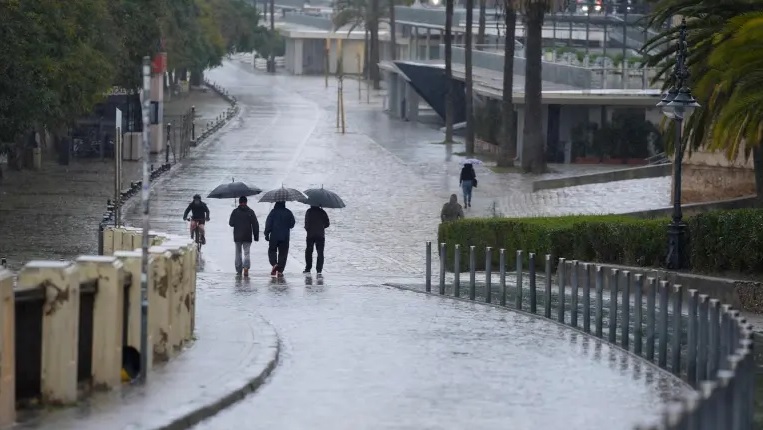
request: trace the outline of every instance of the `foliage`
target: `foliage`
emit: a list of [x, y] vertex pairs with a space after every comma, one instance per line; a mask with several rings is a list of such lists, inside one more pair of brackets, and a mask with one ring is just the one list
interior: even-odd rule
[[[493, 268], [498, 266], [498, 249], [505, 249], [511, 268], [515, 263], [514, 253], [517, 249], [536, 253], [538, 262], [546, 255], [601, 263], [659, 267], [664, 265], [667, 248], [666, 226], [669, 222], [668, 218], [644, 219], [621, 215], [596, 215], [529, 218], [471, 218], [455, 222], [440, 224], [437, 243], [448, 243], [448, 268], [453, 269], [453, 245], [459, 244], [462, 250], [461, 269], [467, 270], [469, 246], [475, 246], [478, 269], [484, 269], [485, 247], [493, 247]], [[763, 274], [763, 210], [757, 209], [705, 212], [686, 219], [688, 232], [689, 266], [697, 272], [716, 273], [728, 271]]]
[[21, 136], [30, 130], [46, 128], [55, 134], [92, 109], [110, 87], [117, 86], [133, 89], [141, 84], [140, 72], [143, 56], [152, 56], [164, 47], [171, 67], [199, 71], [219, 65], [226, 54], [239, 50], [250, 51], [263, 41], [258, 35], [258, 13], [254, 5], [244, 0], [80, 0], [69, 2], [54, 0], [5, 0], [0, 3], [0, 33], [4, 36], [0, 49], [0, 109], [0, 142], [19, 141]]

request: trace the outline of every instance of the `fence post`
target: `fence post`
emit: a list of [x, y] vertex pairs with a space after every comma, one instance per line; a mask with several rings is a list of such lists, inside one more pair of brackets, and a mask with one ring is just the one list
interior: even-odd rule
[[16, 418], [15, 391], [15, 314], [14, 273], [0, 267], [0, 363], [3, 363], [0, 367], [0, 427], [5, 427], [14, 424]]
[[431, 252], [431, 241], [426, 241], [426, 269], [425, 292], [431, 292], [431, 283], [432, 269], [431, 265], [432, 261], [431, 262], [432, 257]]
[[564, 324], [565, 312], [565, 287], [566, 281], [565, 276], [566, 262], [565, 258], [559, 258], [557, 273], [558, 281], [558, 300], [559, 304], [558, 313], [558, 321]]
[[675, 284], [673, 294], [673, 338], [671, 339], [672, 349], [671, 366], [673, 374], [680, 375], [681, 367], [681, 347], [682, 313], [683, 293], [684, 289], [682, 285]]
[[646, 313], [647, 311], [646, 334], [646, 359], [653, 362], [655, 353], [655, 328], [656, 318], [655, 320], [656, 309], [657, 283], [654, 278], [649, 277], [647, 280], [648, 285], [647, 298], [647, 305]]
[[470, 274], [469, 297], [470, 300], [475, 300], [476, 296], [476, 272], [475, 274], [476, 266], [475, 246], [470, 246], [470, 254], [469, 258], [470, 258], [469, 264]]
[[698, 322], [697, 357], [697, 381], [700, 382], [707, 379], [708, 351], [708, 332], [709, 326], [708, 322], [709, 304], [709, 299], [707, 294], [699, 294], [698, 316], [699, 324]]
[[535, 257], [535, 253], [529, 253], [528, 257], [529, 281], [530, 307], [530, 312], [534, 314], [537, 312], [537, 301], [536, 278]]
[[669, 281], [660, 281], [659, 294], [659, 304], [660, 312], [658, 332], [659, 343], [658, 358], [658, 366], [666, 370], [667, 366], [667, 349], [668, 321]]
[[516, 288], [515, 305], [518, 310], [522, 310], [523, 300], [523, 250], [516, 250]]
[[590, 321], [591, 312], [590, 311], [591, 276], [593, 265], [584, 262], [583, 267], [583, 272], [585, 275], [585, 281], [583, 285], [583, 330], [586, 334], [591, 332]]
[[61, 405], [72, 404], [77, 401], [77, 380], [80, 298], [80, 286], [79, 273], [73, 264], [66, 262], [33, 261], [26, 264], [19, 274], [18, 284], [21, 289], [45, 286], [46, 299], [43, 308], [41, 374], [41, 389], [43, 405]]
[[461, 253], [459, 244], [456, 244], [454, 248], [454, 297], [460, 297], [460, 261]]
[[485, 303], [492, 303], [492, 258], [492, 247], [486, 247], [485, 254], [485, 271], [486, 281], [485, 294]]
[[634, 347], [633, 352], [640, 357], [642, 354], [643, 343], [642, 336], [643, 328], [642, 330], [643, 322], [643, 274], [636, 274], [634, 277], [634, 341]]
[[617, 316], [617, 301], [619, 278], [619, 269], [612, 269], [610, 273], [608, 285], [610, 289], [610, 297], [608, 323], [609, 330], [608, 335], [608, 339], [610, 343], [615, 344], [616, 342]]
[[545, 293], [544, 314], [546, 318], [551, 318], [551, 304], [552, 282], [552, 256], [549, 254], [545, 254]]
[[689, 298], [688, 303], [688, 318], [687, 335], [688, 339], [687, 346], [687, 380], [693, 387], [697, 387], [698, 382], [697, 375], [697, 357], [698, 335], [698, 309], [699, 305], [698, 298], [698, 291], [694, 289], [688, 289]]
[[630, 336], [630, 284], [632, 280], [631, 273], [630, 271], [623, 271], [624, 279], [624, 283], [622, 291], [622, 314], [621, 337], [621, 347], [627, 351], [629, 350]]
[[720, 368], [720, 357], [719, 353], [720, 347], [720, 302], [716, 299], [709, 299], [709, 348], [708, 373], [707, 375], [708, 379], [715, 378], [717, 373]]
[[571, 280], [571, 321], [570, 325], [575, 328], [579, 327], [578, 326], [578, 307], [579, 279], [579, 272], [578, 274], [579, 265], [577, 260], [573, 260], [570, 264], [571, 274], [570, 278]]
[[506, 272], [505, 249], [501, 248], [499, 252], [499, 261], [500, 283], [500, 306], [506, 306]]
[[440, 247], [439, 251], [440, 257], [439, 282], [439, 294], [444, 296], [445, 292], [445, 273], [446, 251], [446, 243], [440, 243]]

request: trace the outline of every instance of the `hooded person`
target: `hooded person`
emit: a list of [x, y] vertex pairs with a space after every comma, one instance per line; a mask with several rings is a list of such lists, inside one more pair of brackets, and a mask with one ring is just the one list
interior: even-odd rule
[[235, 267], [237, 276], [241, 276], [243, 271], [244, 277], [248, 277], [250, 266], [250, 249], [252, 240], [259, 241], [259, 226], [257, 218], [253, 210], [247, 206], [247, 197], [243, 196], [239, 198], [239, 206], [232, 211], [229, 221], [229, 226], [233, 228], [233, 234], [236, 252], [235, 255]]
[[269, 241], [268, 253], [269, 261], [272, 267], [271, 276], [282, 276], [287, 260], [289, 247], [290, 231], [295, 225], [295, 219], [292, 212], [285, 207], [285, 202], [276, 202], [274, 207], [268, 215], [264, 232], [266, 241]]
[[325, 233], [325, 229], [329, 227], [330, 223], [328, 215], [321, 207], [316, 206], [312, 206], [306, 211], [305, 218], [306, 242], [305, 258], [306, 264], [303, 274], [310, 274], [312, 267], [312, 263], [313, 247], [317, 250], [316, 270], [318, 275], [321, 275], [324, 261]]
[[455, 221], [459, 219], [464, 218], [464, 213], [461, 205], [457, 201], [457, 194], [452, 194], [448, 203], [444, 204], [441, 213], [441, 221], [444, 222]]

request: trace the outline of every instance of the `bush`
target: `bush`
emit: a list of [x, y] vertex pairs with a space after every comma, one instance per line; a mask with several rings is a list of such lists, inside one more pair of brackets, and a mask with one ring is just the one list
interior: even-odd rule
[[[545, 254], [584, 261], [637, 266], [664, 267], [667, 250], [666, 228], [670, 220], [666, 218], [647, 219], [616, 215], [566, 217], [469, 219], [439, 225], [438, 242], [448, 243], [446, 253], [448, 270], [453, 270], [454, 244], [461, 244], [461, 271], [468, 270], [469, 246], [475, 246], [477, 270], [485, 270], [485, 247], [493, 247], [492, 264], [493, 270], [497, 270], [499, 248], [506, 249], [508, 269], [516, 266], [515, 255], [517, 248], [525, 252], [523, 260], [526, 268], [528, 251], [536, 253], [536, 268], [543, 270]], [[715, 273], [729, 271], [748, 273], [763, 273], [763, 209], [746, 209], [730, 211], [718, 211], [697, 215], [687, 219], [687, 262], [694, 271]]]

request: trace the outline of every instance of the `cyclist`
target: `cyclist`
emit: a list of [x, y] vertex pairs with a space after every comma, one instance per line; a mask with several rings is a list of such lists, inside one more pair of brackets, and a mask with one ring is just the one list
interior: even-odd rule
[[[191, 238], [193, 238], [193, 233], [195, 228], [198, 227], [200, 235], [201, 244], [205, 244], [204, 223], [210, 220], [210, 212], [206, 203], [202, 202], [200, 194], [193, 195], [193, 200], [186, 209], [183, 215], [184, 220], [188, 219], [191, 223], [190, 226]], [[190, 211], [192, 216], [189, 220], [187, 217]]]

